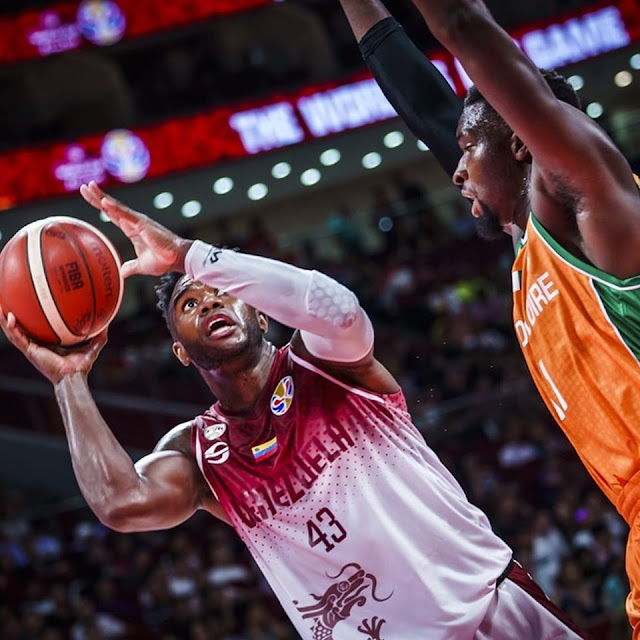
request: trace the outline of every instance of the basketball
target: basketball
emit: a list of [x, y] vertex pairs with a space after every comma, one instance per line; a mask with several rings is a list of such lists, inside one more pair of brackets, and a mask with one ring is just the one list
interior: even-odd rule
[[34, 341], [50, 345], [71, 346], [82, 342], [96, 335], [112, 321], [120, 306], [124, 287], [120, 269], [120, 257], [111, 242], [93, 226], [81, 220], [61, 216], [43, 219], [27, 225], [11, 238], [0, 254], [0, 302], [5, 315], [12, 311], [18, 323]]

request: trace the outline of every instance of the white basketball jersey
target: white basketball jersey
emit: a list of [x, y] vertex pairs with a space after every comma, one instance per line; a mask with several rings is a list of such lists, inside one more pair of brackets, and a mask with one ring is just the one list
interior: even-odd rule
[[497, 580], [511, 559], [511, 550], [492, 531], [485, 515], [468, 502], [461, 488], [424, 441], [408, 414], [402, 392], [386, 396], [346, 386], [292, 353], [288, 346], [278, 353], [263, 394], [252, 415], [225, 415], [217, 404], [193, 422], [193, 450], [206, 479], [304, 640], [471, 640], [485, 614]]

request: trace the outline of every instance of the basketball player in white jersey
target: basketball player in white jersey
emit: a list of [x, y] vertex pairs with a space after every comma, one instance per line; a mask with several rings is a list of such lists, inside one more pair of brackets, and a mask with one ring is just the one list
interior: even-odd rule
[[[11, 315], [0, 314], [0, 322], [8, 337], [53, 384], [66, 429], [76, 477], [89, 506], [105, 525], [123, 532], [174, 527], [202, 508], [232, 525], [245, 543], [304, 640], [463, 640], [467, 639], [532, 640], [585, 637], [566, 620], [511, 557], [511, 549], [493, 533], [484, 514], [468, 502], [459, 485], [431, 451], [410, 419], [401, 389], [387, 370], [373, 357], [373, 326], [352, 292], [325, 275], [275, 261], [182, 239], [152, 220], [117, 203], [92, 183], [81, 190], [86, 200], [105, 213], [131, 239], [138, 258], [123, 265], [123, 274], [166, 275], [159, 288], [160, 304], [172, 335], [174, 353], [184, 366], [196, 366], [217, 401], [204, 414], [169, 431], [152, 453], [134, 465], [97, 410], [86, 377], [107, 338], [105, 332], [88, 345], [62, 354], [29, 342]], [[279, 350], [264, 339], [267, 315], [297, 330], [289, 344]]]

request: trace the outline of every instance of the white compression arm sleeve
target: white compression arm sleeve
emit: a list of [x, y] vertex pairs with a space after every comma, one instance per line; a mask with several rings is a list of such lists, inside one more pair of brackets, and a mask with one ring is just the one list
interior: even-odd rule
[[354, 293], [331, 278], [319, 272], [301, 269], [279, 261], [212, 246], [196, 240], [185, 257], [185, 271], [191, 278], [228, 293], [261, 311], [284, 325], [300, 330], [303, 342], [311, 354], [321, 359], [346, 363], [358, 361], [366, 355], [373, 346], [374, 334], [370, 320], [360, 305]]

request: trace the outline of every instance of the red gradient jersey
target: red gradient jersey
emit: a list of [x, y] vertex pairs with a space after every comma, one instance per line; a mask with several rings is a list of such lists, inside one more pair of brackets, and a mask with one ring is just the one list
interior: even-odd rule
[[484, 514], [468, 502], [462, 490], [412, 424], [402, 392], [384, 396], [345, 385], [294, 354], [288, 346], [278, 352], [263, 393], [252, 415], [226, 415], [217, 404], [194, 421], [192, 442], [196, 459], [209, 485], [304, 639], [362, 640], [385, 637], [397, 640], [472, 638], [486, 611], [498, 578], [510, 561], [511, 551], [492, 531]]

